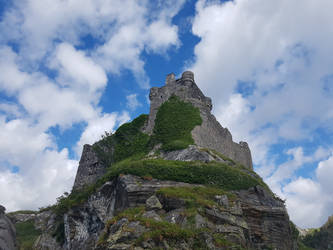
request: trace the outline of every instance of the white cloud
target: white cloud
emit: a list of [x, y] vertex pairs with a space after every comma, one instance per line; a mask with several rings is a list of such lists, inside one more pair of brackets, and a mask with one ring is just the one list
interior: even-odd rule
[[139, 107], [143, 105], [138, 101], [137, 96], [137, 94], [131, 94], [127, 96], [126, 97], [127, 102], [126, 106], [131, 110], [134, 110]]
[[[149, 87], [149, 80], [144, 69], [143, 52], [163, 54], [170, 48], [179, 46], [178, 29], [172, 22], [172, 18], [178, 13], [184, 2], [174, 0], [160, 2], [158, 8], [148, 1], [116, 0], [73, 0], [69, 1], [49, 0], [16, 1], [10, 9], [6, 9], [0, 22], [0, 90], [10, 101], [0, 101], [0, 202], [10, 210], [34, 208], [54, 202], [56, 197], [69, 190], [73, 183], [78, 161], [70, 157], [69, 148], [58, 148], [57, 141], [51, 133], [53, 128], [60, 128], [60, 133], [76, 124], [87, 124], [78, 141], [73, 143], [73, 150], [80, 151], [83, 143], [92, 143], [100, 138], [104, 131], [112, 131], [120, 124], [130, 119], [127, 112], [103, 113], [99, 103], [104, 90], [108, 83], [107, 74], [120, 74], [125, 70], [130, 70], [142, 88]], [[15, 173], [11, 172], [11, 167], [18, 167], [19, 171]], [[89, 40], [94, 41], [90, 48]]]
[[320, 183], [323, 188], [328, 194], [332, 194], [333, 192], [333, 182], [332, 184], [333, 176], [333, 156], [331, 156], [331, 157], [324, 161], [321, 161], [319, 164], [317, 169], [316, 170], [316, 175]]
[[114, 132], [115, 127], [119, 126], [124, 123], [129, 121], [130, 119], [129, 114], [126, 112], [121, 113], [123, 114], [113, 113], [109, 114], [105, 114], [99, 118], [95, 119], [89, 121], [87, 126], [81, 136], [79, 141], [77, 142], [76, 149], [77, 154], [80, 155], [84, 144], [92, 144], [97, 141], [101, 139], [101, 136], [105, 134], [105, 132], [112, 133]]
[[15, 103], [11, 103], [5, 102], [4, 103], [0, 103], [0, 113], [1, 111], [3, 112], [9, 117], [19, 117], [21, 114], [20, 108]]
[[12, 49], [6, 46], [2, 46], [4, 47], [0, 47], [0, 68], [2, 73], [0, 75], [0, 88], [4, 90], [8, 95], [14, 95], [16, 91], [23, 88], [29, 78], [28, 74], [20, 71], [17, 66], [16, 62], [18, 59], [16, 53], [12, 51]]
[[54, 68], [58, 68], [60, 72], [61, 79], [57, 79], [59, 83], [64, 85], [66, 83], [75, 84], [75, 83], [79, 84], [78, 88], [87, 88], [86, 91], [95, 91], [106, 86], [107, 81], [107, 77], [105, 71], [90, 58], [87, 57], [82, 51], [78, 51], [71, 45], [67, 43], [63, 43], [57, 46], [54, 64], [59, 64]]
[[287, 200], [287, 207], [291, 217], [300, 226], [305, 228], [310, 226], [313, 227], [318, 227], [322, 225], [332, 213], [333, 200], [332, 196], [333, 188], [332, 180], [333, 176], [333, 156], [331, 155], [328, 159], [321, 161], [316, 169], [316, 177], [313, 179], [300, 177], [292, 181], [283, 187], [282, 194]]
[[[195, 73], [196, 82], [214, 102], [214, 112], [221, 124], [229, 128], [236, 141], [244, 140], [249, 142], [256, 168], [270, 183], [275, 191], [283, 194], [283, 187], [291, 181], [295, 181], [297, 171], [305, 164], [317, 164], [325, 153], [323, 148], [315, 154], [308, 155], [303, 153], [303, 143], [306, 142], [314, 147], [319, 147], [313, 136], [323, 129], [329, 134], [333, 127], [332, 111], [333, 107], [333, 92], [330, 88], [333, 62], [332, 53], [333, 36], [331, 31], [333, 27], [332, 17], [328, 10], [333, 7], [333, 2], [326, 0], [321, 1], [309, 0], [302, 1], [302, 8], [294, 1], [241, 0], [222, 2], [199, 0], [196, 5], [196, 13], [191, 31], [201, 39], [195, 48], [195, 57], [190, 67]], [[296, 204], [301, 197], [298, 192], [286, 201], [293, 219], [305, 226], [314, 225], [314, 220], [308, 219], [305, 213], [297, 216], [290, 204]], [[276, 151], [272, 150], [272, 145], [281, 148], [288, 148], [288, 141], [296, 148], [288, 152], [291, 158], [282, 165]], [[320, 223], [322, 218], [333, 212], [328, 206], [325, 198], [318, 201]], [[318, 178], [318, 180], [310, 180], [318, 186], [320, 191], [325, 180]], [[310, 182], [299, 181], [299, 185]]]
[[[36, 127], [28, 124], [27, 121], [21, 119], [6, 121], [4, 117], [0, 117], [0, 125], [1, 129], [0, 134], [0, 188], [1, 192], [0, 199], [0, 203], [6, 206], [8, 210], [22, 209], [23, 208], [35, 209], [41, 206], [50, 204], [54, 202], [56, 197], [71, 189], [74, 179], [78, 162], [74, 160], [69, 160], [67, 148], [60, 151], [59, 152], [51, 136], [42, 132]], [[18, 173], [13, 173], [8, 169], [8, 165], [20, 167]]]
[[[70, 44], [81, 45], [81, 38], [88, 35], [97, 40], [96, 47], [92, 48], [90, 52], [104, 69], [112, 73], [119, 73], [124, 69], [131, 70], [141, 86], [145, 88], [149, 87], [149, 80], [144, 70], [144, 61], [140, 58], [143, 51], [158, 53], [163, 53], [170, 47], [179, 45], [177, 27], [171, 23], [171, 19], [177, 14], [185, 1], [172, 0], [159, 2], [156, 9], [156, 3], [152, 4], [148, 1], [116, 0], [103, 0], [99, 1], [89, 0], [56, 1], [50, 0], [32, 0], [28, 1], [17, 2], [12, 10], [5, 13], [3, 20], [0, 24], [0, 28], [5, 35], [0, 41], [14, 41], [20, 44], [21, 48], [20, 52], [25, 59], [29, 60], [30, 65], [38, 66], [38, 62], [55, 50], [55, 45], [60, 41], [64, 41]], [[78, 65], [71, 65], [70, 69], [73, 74], [83, 62]], [[65, 55], [75, 60], [78, 54], [74, 59], [73, 55]]]

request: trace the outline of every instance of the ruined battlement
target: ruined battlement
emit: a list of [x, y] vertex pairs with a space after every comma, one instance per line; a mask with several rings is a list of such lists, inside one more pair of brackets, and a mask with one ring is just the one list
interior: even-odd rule
[[192, 136], [195, 142], [195, 144], [201, 147], [213, 149], [221, 153], [235, 161], [240, 163], [250, 169], [252, 169], [252, 159], [250, 150], [246, 142], [238, 142], [240, 143], [233, 142], [231, 134], [227, 128], [223, 128], [211, 113], [212, 107], [212, 102], [211, 98], [205, 96], [195, 83], [194, 77], [194, 73], [190, 71], [185, 71], [179, 79], [176, 79], [173, 73], [167, 75], [165, 85], [159, 88], [155, 87], [151, 88], [149, 97], [150, 101], [150, 112], [147, 125], [144, 130], [147, 134], [151, 135], [153, 132], [156, 115], [159, 107], [173, 95], [177, 96], [184, 101], [189, 102], [200, 110], [200, 114], [203, 121], [201, 125], [194, 128], [192, 132]]

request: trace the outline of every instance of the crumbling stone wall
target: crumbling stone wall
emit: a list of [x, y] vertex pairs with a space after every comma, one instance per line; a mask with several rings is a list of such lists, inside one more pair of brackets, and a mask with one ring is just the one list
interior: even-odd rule
[[252, 169], [252, 162], [251, 153], [247, 143], [243, 142], [237, 143], [233, 142], [231, 134], [227, 128], [223, 128], [211, 113], [212, 107], [212, 103], [211, 99], [203, 94], [194, 81], [194, 74], [189, 71], [185, 71], [180, 79], [175, 79], [175, 74], [169, 74], [166, 79], [166, 85], [160, 88], [156, 87], [151, 88], [149, 97], [151, 102], [150, 105], [150, 112], [147, 125], [144, 130], [147, 134], [153, 134], [154, 123], [159, 107], [173, 95], [177, 96], [184, 101], [192, 103], [194, 106], [199, 108], [201, 117], [203, 121], [201, 126], [196, 126], [192, 132], [192, 136], [195, 142], [198, 146], [209, 148], [217, 151], [251, 169]]

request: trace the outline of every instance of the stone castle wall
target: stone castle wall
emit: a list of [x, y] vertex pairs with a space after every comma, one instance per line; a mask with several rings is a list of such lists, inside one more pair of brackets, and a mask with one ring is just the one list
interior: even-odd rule
[[197, 86], [194, 80], [194, 74], [189, 71], [185, 71], [180, 79], [175, 79], [175, 74], [169, 74], [167, 77], [165, 86], [160, 88], [156, 87], [151, 88], [149, 97], [151, 102], [150, 105], [150, 112], [147, 125], [144, 131], [149, 134], [153, 134], [154, 123], [156, 116], [159, 107], [173, 95], [177, 96], [184, 101], [192, 103], [194, 106], [199, 108], [201, 117], [203, 121], [202, 125], [194, 128], [192, 132], [192, 136], [196, 144], [201, 147], [213, 149], [221, 153], [235, 161], [240, 163], [250, 169], [252, 169], [252, 162], [251, 153], [247, 143], [243, 142], [237, 143], [233, 142], [231, 134], [227, 128], [223, 128], [211, 113], [212, 107], [212, 102], [210, 98], [205, 96]]

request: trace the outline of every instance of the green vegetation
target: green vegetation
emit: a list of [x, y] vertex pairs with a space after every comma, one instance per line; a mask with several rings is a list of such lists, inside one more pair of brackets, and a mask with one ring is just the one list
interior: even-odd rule
[[[160, 190], [161, 194], [180, 197], [185, 199], [189, 207], [208, 206], [214, 206], [213, 195], [227, 193], [221, 190], [238, 190], [260, 185], [270, 190], [258, 175], [250, 175], [240, 166], [230, 159], [216, 152], [215, 154], [233, 164], [233, 166], [215, 162], [206, 163], [200, 162], [192, 162], [170, 161], [159, 159], [144, 159], [145, 155], [157, 144], [162, 143], [161, 150], [173, 150], [185, 148], [194, 143], [191, 132], [194, 127], [202, 123], [199, 110], [188, 103], [181, 101], [177, 96], [172, 96], [164, 103], [160, 107], [157, 113], [154, 130], [151, 137], [141, 131], [147, 120], [148, 115], [142, 115], [130, 122], [120, 126], [114, 134], [105, 133], [101, 140], [93, 145], [93, 149], [103, 163], [110, 167], [107, 173], [94, 184], [77, 191], [59, 197], [56, 205], [49, 208], [55, 212], [57, 225], [53, 235], [60, 242], [64, 242], [64, 235], [63, 216], [68, 210], [85, 202], [91, 194], [95, 192], [106, 182], [122, 174], [132, 174], [149, 180], [153, 178], [164, 180], [170, 180], [210, 186], [205, 188], [197, 187], [193, 190], [184, 188], [179, 190], [169, 189]], [[172, 226], [168, 227], [162, 232], [158, 224], [151, 223], [163, 238], [171, 236], [176, 229]], [[186, 231], [177, 231], [176, 235], [186, 235]], [[154, 234], [148, 236], [154, 238]]]
[[168, 180], [198, 184], [209, 185], [211, 188], [203, 188], [197, 187], [195, 193], [189, 189], [184, 188], [174, 192], [172, 188], [168, 189], [162, 190], [166, 195], [174, 195], [183, 196], [190, 205], [196, 204], [210, 206], [215, 202], [210, 200], [213, 194], [223, 194], [226, 192], [216, 189], [231, 190], [237, 190], [246, 189], [257, 185], [261, 185], [269, 190], [260, 178], [255, 178], [243, 172], [239, 169], [222, 163], [212, 162], [208, 163], [198, 162], [192, 162], [172, 161], [160, 159], [140, 159], [140, 156], [134, 156], [113, 164], [107, 173], [94, 184], [79, 191], [75, 191], [68, 195], [59, 197], [56, 205], [52, 207], [57, 216], [58, 225], [54, 234], [61, 243], [63, 240], [63, 215], [72, 207], [78, 206], [87, 200], [90, 195], [106, 182], [122, 174], [130, 174], [142, 177], [148, 179], [154, 178], [162, 180]]
[[331, 243], [333, 238], [333, 216], [331, 216], [323, 226], [317, 229], [311, 229], [305, 236], [300, 238], [299, 245], [303, 247], [303, 248], [299, 247], [299, 249], [309, 250], [312, 249], [324, 249], [333, 250], [333, 247]]
[[172, 150], [183, 149], [194, 143], [191, 133], [192, 129], [197, 125], [201, 125], [202, 121], [199, 109], [194, 107], [191, 103], [184, 102], [175, 96], [171, 96], [169, 100], [162, 104], [159, 109], [156, 116], [153, 136], [150, 136], [142, 132], [142, 128], [147, 120], [149, 116], [144, 114], [133, 120], [132, 122], [126, 123], [119, 127], [113, 135], [106, 132], [102, 139], [94, 144], [93, 147], [99, 158], [107, 165], [120, 161], [135, 155], [145, 155], [155, 144], [162, 143], [162, 150], [168, 151]]
[[329, 238], [329, 234], [328, 231], [324, 230], [321, 228], [308, 233], [305, 237], [304, 236], [301, 240], [301, 244], [302, 242], [304, 246], [309, 247], [316, 249], [326, 249], [329, 241], [328, 238]]
[[225, 235], [224, 235], [220, 233], [215, 233], [214, 235], [213, 233], [213, 238], [216, 246], [219, 247], [231, 247], [232, 245], [227, 239], [226, 241]]
[[35, 214], [39, 213], [37, 211], [29, 210], [19, 210], [14, 212], [10, 212], [8, 213], [9, 217], [10, 215], [23, 214]]
[[[163, 240], [167, 240], [170, 245], [170, 243], [175, 244], [182, 240], [188, 242], [192, 239], [194, 249], [208, 249], [205, 242], [201, 235], [204, 232], [208, 232], [212, 233], [210, 229], [204, 228], [197, 229], [193, 226], [185, 228], [182, 228], [180, 225], [163, 221], [158, 221], [148, 218], [142, 217], [145, 211], [145, 207], [136, 207], [132, 208], [129, 208], [123, 211], [116, 216], [106, 224], [106, 228], [105, 232], [99, 239], [98, 244], [100, 247], [107, 243], [108, 236], [110, 235], [110, 227], [122, 218], [127, 218], [129, 222], [138, 221], [142, 225], [149, 229], [149, 231], [143, 233], [136, 241], [136, 245], [140, 245], [143, 241], [152, 240], [156, 242], [160, 242]], [[237, 246], [225, 239], [222, 234], [213, 234], [214, 244], [219, 247], [232, 247], [232, 249], [242, 249], [240, 248], [233, 248]], [[184, 212], [186, 216], [189, 219], [194, 216], [197, 212], [197, 210], [190, 209], [190, 210]], [[128, 230], [125, 225], [124, 230]]]
[[298, 240], [297, 244], [298, 246], [298, 250], [316, 250], [313, 248], [309, 247], [305, 245], [304, 244], [301, 240]]
[[[226, 190], [237, 190], [246, 189], [258, 185], [263, 185], [262, 181], [248, 175], [236, 168], [221, 163], [213, 162], [208, 163], [198, 162], [190, 162], [174, 161], [158, 159], [145, 159], [137, 160], [127, 159], [112, 166], [112, 167], [107, 174], [107, 178], [111, 179], [121, 174], [130, 174], [142, 177], [147, 176], [151, 176], [154, 178], [162, 180], [169, 180], [197, 184], [202, 184], [211, 185]], [[266, 184], [264, 187], [267, 188]]]
[[208, 153], [214, 157], [215, 157], [216, 160], [216, 156], [217, 156], [227, 162], [228, 162], [227, 165], [230, 165], [238, 169], [244, 173], [251, 176], [256, 179], [257, 179], [258, 182], [260, 182], [260, 186], [262, 186], [266, 188], [271, 193], [275, 196], [275, 194], [273, 194], [267, 185], [258, 174], [254, 171], [246, 167], [241, 164], [237, 163], [231, 159], [227, 157], [219, 152], [215, 151], [216, 150], [205, 148], [200, 149], [200, 150]]
[[153, 144], [162, 143], [162, 150], [169, 151], [174, 150], [183, 149], [194, 143], [191, 132], [196, 125], [201, 125], [202, 121], [199, 109], [194, 107], [191, 103], [183, 102], [179, 98], [175, 96], [171, 96], [168, 101], [162, 104], [159, 109], [156, 116], [154, 130], [154, 135], [152, 136], [152, 140]]
[[119, 127], [115, 133], [113, 134], [106, 133], [104, 137], [103, 135], [101, 140], [93, 145], [94, 150], [102, 161], [107, 165], [109, 165], [114, 162], [116, 162], [137, 154], [144, 154], [148, 152], [149, 148], [149, 143], [150, 137], [142, 132], [141, 129], [146, 121], [149, 115], [143, 114], [138, 117], [131, 122], [126, 123]]
[[33, 220], [29, 220], [25, 222], [19, 222], [15, 224], [17, 240], [19, 247], [20, 250], [28, 250], [33, 249], [33, 245], [35, 241], [41, 233], [40, 231], [35, 229]]
[[217, 156], [225, 161], [230, 162], [232, 166], [233, 165], [236, 165], [235, 161], [234, 161], [230, 158], [213, 149], [203, 148], [199, 149], [204, 152], [206, 152], [213, 156], [216, 160], [217, 157], [215, 156]]
[[116, 142], [114, 156], [115, 162], [122, 160], [134, 155], [139, 154], [143, 154], [148, 153], [148, 144], [150, 137], [146, 134], [142, 133], [141, 129], [146, 121], [148, 117], [147, 115], [141, 115], [130, 123], [126, 123], [119, 127], [115, 133], [114, 138]]
[[185, 201], [188, 208], [195, 207], [211, 207], [219, 205], [213, 200], [216, 195], [227, 195], [230, 200], [235, 200], [236, 196], [230, 193], [217, 188], [200, 186], [195, 186], [193, 187], [170, 187], [162, 188], [157, 191], [157, 194], [169, 197], [181, 199]]

